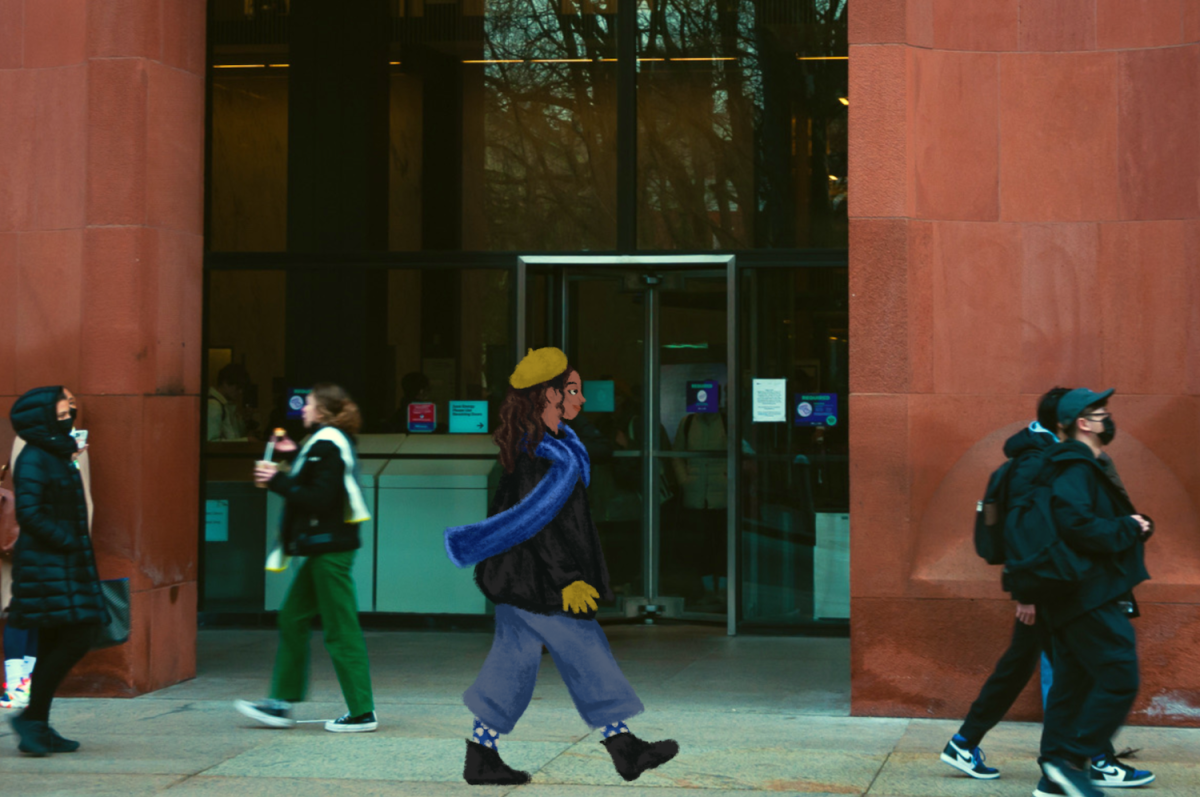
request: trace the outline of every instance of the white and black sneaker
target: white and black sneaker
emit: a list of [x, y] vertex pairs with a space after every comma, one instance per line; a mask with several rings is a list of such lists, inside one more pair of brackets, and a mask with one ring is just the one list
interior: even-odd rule
[[356, 716], [352, 716], [348, 713], [335, 720], [330, 720], [325, 723], [325, 730], [337, 733], [355, 733], [372, 732], [376, 730], [378, 726], [377, 717], [373, 711]]
[[1094, 785], [1104, 788], [1131, 788], [1143, 786], [1155, 781], [1155, 775], [1149, 771], [1139, 770], [1123, 763], [1114, 755], [1105, 755], [1098, 758], [1093, 759], [1090, 768], [1090, 774]]
[[1088, 773], [1070, 763], [1060, 760], [1044, 760], [1042, 764], [1043, 773], [1052, 782], [1061, 788], [1066, 797], [1102, 797], [1102, 793], [1097, 789]]
[[1000, 775], [999, 770], [985, 765], [985, 755], [980, 747], [969, 749], [959, 745], [951, 738], [940, 757], [942, 761], [956, 768], [973, 778], [980, 779], [997, 779]]
[[293, 728], [297, 722], [292, 718], [292, 704], [287, 701], [267, 699], [255, 702], [240, 700], [235, 701], [234, 705], [238, 712], [267, 726], [275, 728]]
[[1033, 797], [1061, 797], [1066, 794], [1058, 785], [1051, 781], [1044, 774], [1032, 793]]

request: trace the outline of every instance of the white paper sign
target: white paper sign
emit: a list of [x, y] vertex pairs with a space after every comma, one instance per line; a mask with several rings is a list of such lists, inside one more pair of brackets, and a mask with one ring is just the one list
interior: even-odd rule
[[752, 396], [752, 421], [756, 423], [785, 422], [787, 410], [786, 385], [786, 379], [753, 379]]
[[222, 499], [207, 499], [205, 503], [205, 542], [227, 542], [229, 537], [229, 501]]

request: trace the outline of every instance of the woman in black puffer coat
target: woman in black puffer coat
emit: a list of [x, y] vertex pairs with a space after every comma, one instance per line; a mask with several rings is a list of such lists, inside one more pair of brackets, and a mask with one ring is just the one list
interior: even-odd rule
[[88, 530], [88, 514], [83, 485], [77, 463], [78, 447], [70, 432], [73, 425], [67, 391], [61, 387], [46, 387], [29, 391], [14, 404], [10, 414], [14, 430], [27, 444], [14, 465], [14, 489], [17, 519], [22, 532], [14, 550], [13, 587], [8, 622], [19, 628], [39, 628], [39, 654], [34, 671], [29, 706], [9, 721], [20, 738], [18, 750], [35, 755], [75, 751], [80, 744], [59, 736], [47, 723], [53, 695], [69, 671], [90, 649], [98, 627], [109, 620], [102, 597]]

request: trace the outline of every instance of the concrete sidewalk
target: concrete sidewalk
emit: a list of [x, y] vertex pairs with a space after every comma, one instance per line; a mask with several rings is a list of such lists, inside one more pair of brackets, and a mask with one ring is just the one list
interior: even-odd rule
[[[619, 778], [598, 738], [579, 719], [549, 657], [545, 657], [533, 703], [515, 732], [500, 745], [506, 762], [535, 774], [533, 783], [517, 789], [469, 787], [461, 779], [464, 745], [472, 719], [459, 700], [490, 647], [491, 635], [475, 633], [381, 632], [368, 634], [380, 727], [376, 734], [330, 735], [317, 722], [282, 731], [256, 727], [232, 710], [231, 700], [263, 696], [275, 645], [275, 634], [255, 631], [207, 631], [200, 634], [199, 676], [194, 680], [135, 700], [85, 699], [56, 701], [52, 722], [64, 735], [84, 742], [79, 753], [34, 759], [18, 755], [6, 722], [0, 733], [0, 794], [7, 795], [266, 795], [438, 795], [466, 794], [707, 796], [752, 792], [909, 797], [1030, 794], [1038, 777], [1035, 759], [1040, 726], [1024, 723], [1003, 724], [987, 738], [988, 761], [1004, 772], [1000, 781], [973, 782], [938, 761], [938, 754], [958, 724], [950, 721], [849, 718], [848, 641], [843, 639], [727, 637], [709, 628], [622, 626], [608, 628], [613, 649], [648, 710], [629, 725], [643, 739], [676, 738], [682, 747], [678, 758], [629, 785]], [[1200, 729], [1129, 728], [1117, 745], [1144, 748], [1134, 762], [1159, 776], [1148, 790], [1159, 796], [1200, 794]], [[299, 707], [298, 719], [332, 718], [345, 711], [318, 635], [314, 640], [313, 700]]]

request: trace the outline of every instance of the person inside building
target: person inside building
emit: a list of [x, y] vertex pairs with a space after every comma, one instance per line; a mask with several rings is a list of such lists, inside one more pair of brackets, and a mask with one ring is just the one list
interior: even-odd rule
[[395, 433], [404, 433], [408, 431], [408, 406], [415, 402], [425, 402], [429, 401], [430, 379], [422, 372], [408, 372], [401, 379], [401, 388], [402, 396], [397, 410], [388, 424], [388, 431]]
[[645, 742], [631, 733], [626, 722], [644, 708], [613, 656], [606, 635], [595, 618], [596, 600], [613, 600], [599, 536], [589, 511], [590, 462], [585, 448], [564, 421], [576, 418], [584, 403], [581, 377], [558, 348], [531, 350], [513, 372], [495, 438], [504, 470], [486, 521], [445, 530], [446, 553], [459, 568], [475, 564], [475, 580], [486, 597], [495, 604], [495, 639], [480, 674], [462, 698], [475, 717], [472, 736], [467, 740], [464, 780], [473, 785], [519, 785], [531, 780], [528, 773], [512, 769], [499, 757], [499, 735], [511, 733], [532, 698], [544, 645], [549, 650], [582, 718], [592, 729], [602, 729], [603, 741], [619, 774], [628, 782], [671, 759], [679, 752], [676, 741]]
[[[367, 650], [358, 619], [357, 594], [352, 569], [357, 549], [361, 546], [359, 526], [371, 518], [359, 485], [359, 470], [355, 439], [362, 422], [358, 407], [345, 390], [333, 384], [317, 384], [308, 395], [303, 410], [304, 425], [315, 430], [299, 449], [289, 473], [282, 472], [274, 462], [258, 462], [254, 481], [283, 497], [286, 503], [281, 528], [281, 555], [306, 557], [290, 587], [279, 614], [280, 639], [269, 698], [254, 702], [239, 700], [234, 705], [240, 713], [272, 728], [294, 728], [293, 704], [305, 700], [308, 686], [311, 621], [320, 614], [324, 637], [349, 713], [325, 723], [326, 731], [341, 733], [371, 732], [377, 729]], [[276, 443], [281, 453], [295, 450], [296, 445], [287, 438]], [[285, 561], [267, 566], [278, 570], [287, 565]]]
[[244, 414], [243, 404], [245, 397], [245, 390], [249, 383], [249, 377], [243, 365], [236, 363], [229, 363], [218, 372], [217, 384], [210, 388], [207, 404], [207, 440], [227, 442], [234, 441], [243, 441], [248, 439], [247, 423]]
[[[726, 605], [727, 569], [727, 543], [728, 462], [724, 456], [672, 459], [682, 494], [681, 526], [693, 542], [689, 547], [698, 579], [695, 609], [702, 611], [723, 611]], [[724, 412], [687, 413], [681, 420], [672, 446], [675, 451], [725, 453], [728, 448], [727, 424]]]
[[1131, 709], [1140, 683], [1135, 634], [1130, 619], [1138, 615], [1132, 588], [1149, 577], [1144, 564], [1144, 545], [1153, 532], [1153, 522], [1136, 511], [1124, 490], [1114, 482], [1098, 459], [1115, 437], [1116, 427], [1107, 403], [1114, 390], [1097, 393], [1079, 387], [1060, 398], [1057, 415], [1066, 439], [1047, 457], [1055, 466], [1051, 504], [1057, 533], [1069, 547], [1093, 565], [1079, 587], [1054, 600], [1044, 600], [1038, 607], [1054, 637], [1053, 681], [1046, 708], [1039, 761], [1045, 775], [1034, 795], [1068, 794], [1072, 797], [1098, 797], [1099, 788], [1141, 786], [1154, 780], [1154, 774], [1122, 764], [1111, 752], [1111, 741]]
[[38, 653], [31, 680], [29, 700], [23, 711], [9, 720], [19, 739], [18, 750], [34, 756], [77, 751], [81, 744], [61, 736], [49, 723], [50, 705], [60, 684], [91, 647], [100, 626], [110, 620], [101, 592], [89, 530], [89, 507], [79, 463], [82, 451], [72, 432], [74, 428], [73, 396], [64, 387], [58, 386], [33, 389], [17, 400], [10, 413], [13, 429], [25, 444], [14, 464], [14, 487], [17, 521], [21, 531], [13, 554], [12, 593], [7, 622], [17, 629], [38, 629]]

